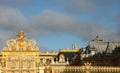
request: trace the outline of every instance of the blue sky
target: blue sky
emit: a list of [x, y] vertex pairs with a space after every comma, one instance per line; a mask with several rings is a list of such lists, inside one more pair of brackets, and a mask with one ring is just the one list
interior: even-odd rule
[[76, 44], [79, 48], [83, 48], [86, 47], [90, 40], [95, 38], [96, 35], [100, 36], [102, 40], [109, 41], [107, 40], [116, 41], [120, 41], [120, 28], [119, 30], [120, 24], [120, 1], [118, 0], [0, 0], [0, 34], [1, 32], [0, 40], [0, 44], [1, 50], [5, 45], [7, 40], [11, 38], [16, 38], [16, 33], [20, 31], [20, 30], [24, 30], [28, 36], [26, 37], [35, 39], [41, 50], [42, 51], [50, 51], [52, 50], [57, 51], [61, 48], [65, 49], [67, 48], [71, 48], [72, 44]]

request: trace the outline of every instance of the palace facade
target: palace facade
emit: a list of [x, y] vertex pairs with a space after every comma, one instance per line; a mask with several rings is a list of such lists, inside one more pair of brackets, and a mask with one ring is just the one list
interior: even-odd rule
[[74, 44], [73, 44], [71, 49], [60, 49], [59, 52], [41, 52], [36, 44], [35, 40], [29, 39], [26, 37], [26, 33], [25, 33], [22, 31], [21, 31], [17, 34], [17, 38], [13, 39], [9, 39], [6, 43], [6, 45], [2, 50], [0, 53], [0, 73], [120, 73], [120, 42], [110, 42], [112, 41], [106, 42], [100, 39], [99, 38], [98, 36], [88, 44], [88, 46], [84, 48], [79, 48]]

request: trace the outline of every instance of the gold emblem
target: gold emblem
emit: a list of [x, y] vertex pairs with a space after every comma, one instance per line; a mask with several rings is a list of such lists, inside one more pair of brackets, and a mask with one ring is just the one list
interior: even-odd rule
[[20, 31], [17, 35], [19, 41], [23, 41], [25, 39], [26, 35], [23, 31]]

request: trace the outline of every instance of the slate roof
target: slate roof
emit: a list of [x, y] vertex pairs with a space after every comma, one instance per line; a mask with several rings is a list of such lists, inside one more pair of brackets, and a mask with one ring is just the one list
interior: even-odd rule
[[108, 53], [112, 53], [115, 49], [116, 47], [120, 47], [120, 42], [107, 42], [101, 41], [95, 42], [97, 41], [91, 41], [88, 46], [90, 46], [86, 49], [90, 50], [94, 49], [96, 53], [104, 53], [102, 52]]

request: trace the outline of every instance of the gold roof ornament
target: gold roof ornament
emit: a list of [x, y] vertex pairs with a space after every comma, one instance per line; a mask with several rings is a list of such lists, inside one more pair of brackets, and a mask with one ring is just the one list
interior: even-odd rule
[[39, 50], [38, 46], [36, 46], [36, 42], [35, 41], [31, 39], [27, 39], [26, 37], [26, 33], [25, 33], [22, 31], [20, 31], [17, 35], [17, 39], [9, 39], [7, 42], [7, 46], [3, 48], [3, 51], [18, 52], [21, 51], [28, 52], [33, 51], [34, 52], [38, 52]]
[[86, 62], [84, 63], [85, 67], [85, 71], [87, 72], [84, 73], [90, 73], [91, 65], [91, 63], [90, 62]]
[[22, 31], [20, 31], [17, 35], [19, 42], [21, 39], [21, 41], [25, 39], [26, 37], [26, 33], [25, 33]]

